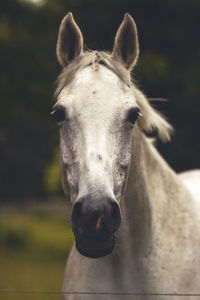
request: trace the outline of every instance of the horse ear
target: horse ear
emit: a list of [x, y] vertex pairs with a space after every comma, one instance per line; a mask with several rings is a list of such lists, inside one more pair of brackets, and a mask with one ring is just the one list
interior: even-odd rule
[[123, 22], [121, 24], [117, 32], [115, 39], [114, 46], [112, 54], [113, 59], [117, 60], [124, 64], [124, 65], [127, 69], [131, 69], [135, 64], [137, 60], [139, 52], [139, 47], [137, 31], [136, 25], [132, 17], [127, 13], [124, 16]]
[[73, 18], [73, 17], [72, 13], [68, 13], [64, 18], [61, 23], [59, 30], [57, 45], [57, 56], [58, 60], [63, 67], [67, 66], [70, 62], [76, 58], [82, 53], [83, 49], [83, 38], [80, 30]]

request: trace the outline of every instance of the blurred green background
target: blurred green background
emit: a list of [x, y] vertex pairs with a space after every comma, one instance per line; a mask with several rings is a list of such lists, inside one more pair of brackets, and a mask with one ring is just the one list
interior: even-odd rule
[[[69, 216], [69, 207], [60, 203], [57, 198], [57, 201], [46, 203], [32, 203], [28, 205], [8, 206], [1, 206], [0, 219], [0, 290], [23, 290], [52, 291], [61, 291], [62, 284], [66, 260], [73, 242], [73, 237], [69, 223], [69, 217], [66, 222], [66, 216]], [[28, 299], [61, 299], [56, 294], [30, 294], [0, 293], [0, 299], [9, 300], [13, 299], [17, 300]]]
[[[135, 19], [138, 29], [140, 45], [140, 58], [133, 74], [139, 86], [149, 98], [166, 98], [168, 102], [151, 102], [155, 107], [166, 115], [176, 129], [171, 143], [163, 145], [158, 142], [158, 147], [171, 166], [178, 172], [190, 168], [200, 168], [199, 114], [200, 110], [200, 40], [199, 36], [200, 26], [199, 18], [200, 0], [105, 0], [0, 0], [0, 7], [0, 172], [0, 288], [41, 289], [59, 290], [62, 283], [65, 261], [73, 240], [69, 223], [69, 208], [64, 200], [60, 184], [58, 139], [58, 130], [54, 120], [49, 114], [55, 100], [53, 96], [56, 78], [61, 69], [56, 59], [55, 50], [58, 30], [61, 20], [68, 11], [72, 11], [85, 39], [85, 48], [104, 50], [112, 50], [114, 37], [125, 12], [129, 12]], [[2, 299], [28, 299], [20, 295], [4, 295]], [[36, 299], [46, 299], [43, 295]], [[51, 298], [58, 299], [55, 295]]]

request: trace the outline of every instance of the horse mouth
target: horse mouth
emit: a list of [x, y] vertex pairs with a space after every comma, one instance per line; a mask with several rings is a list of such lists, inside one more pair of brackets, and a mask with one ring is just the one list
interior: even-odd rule
[[110, 239], [106, 241], [103, 243], [97, 243], [91, 240], [92, 241], [89, 241], [81, 239], [76, 239], [76, 248], [80, 254], [81, 254], [89, 258], [98, 258], [103, 257], [110, 254], [113, 250], [115, 245], [115, 241], [114, 238], [110, 238]]

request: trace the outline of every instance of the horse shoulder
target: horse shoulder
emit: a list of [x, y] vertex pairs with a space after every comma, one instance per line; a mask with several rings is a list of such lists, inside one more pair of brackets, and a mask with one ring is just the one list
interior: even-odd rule
[[199, 206], [199, 210], [200, 208], [200, 169], [194, 169], [196, 170], [191, 170], [180, 173], [179, 176], [186, 186]]

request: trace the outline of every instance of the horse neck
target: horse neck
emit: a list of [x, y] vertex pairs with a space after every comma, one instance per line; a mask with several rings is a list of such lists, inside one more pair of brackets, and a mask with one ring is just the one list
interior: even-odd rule
[[[130, 247], [134, 246], [132, 250], [137, 255], [145, 255], [149, 247], [152, 247], [154, 233], [162, 218], [162, 214], [166, 213], [166, 209], [168, 198], [168, 192], [169, 186], [173, 186], [174, 194], [179, 184], [179, 180], [178, 177], [162, 158], [154, 147], [141, 132], [136, 130], [133, 137], [132, 158], [131, 166], [127, 183], [122, 202], [121, 204], [124, 224], [124, 238], [129, 239]], [[132, 241], [134, 245], [130, 245]]]

